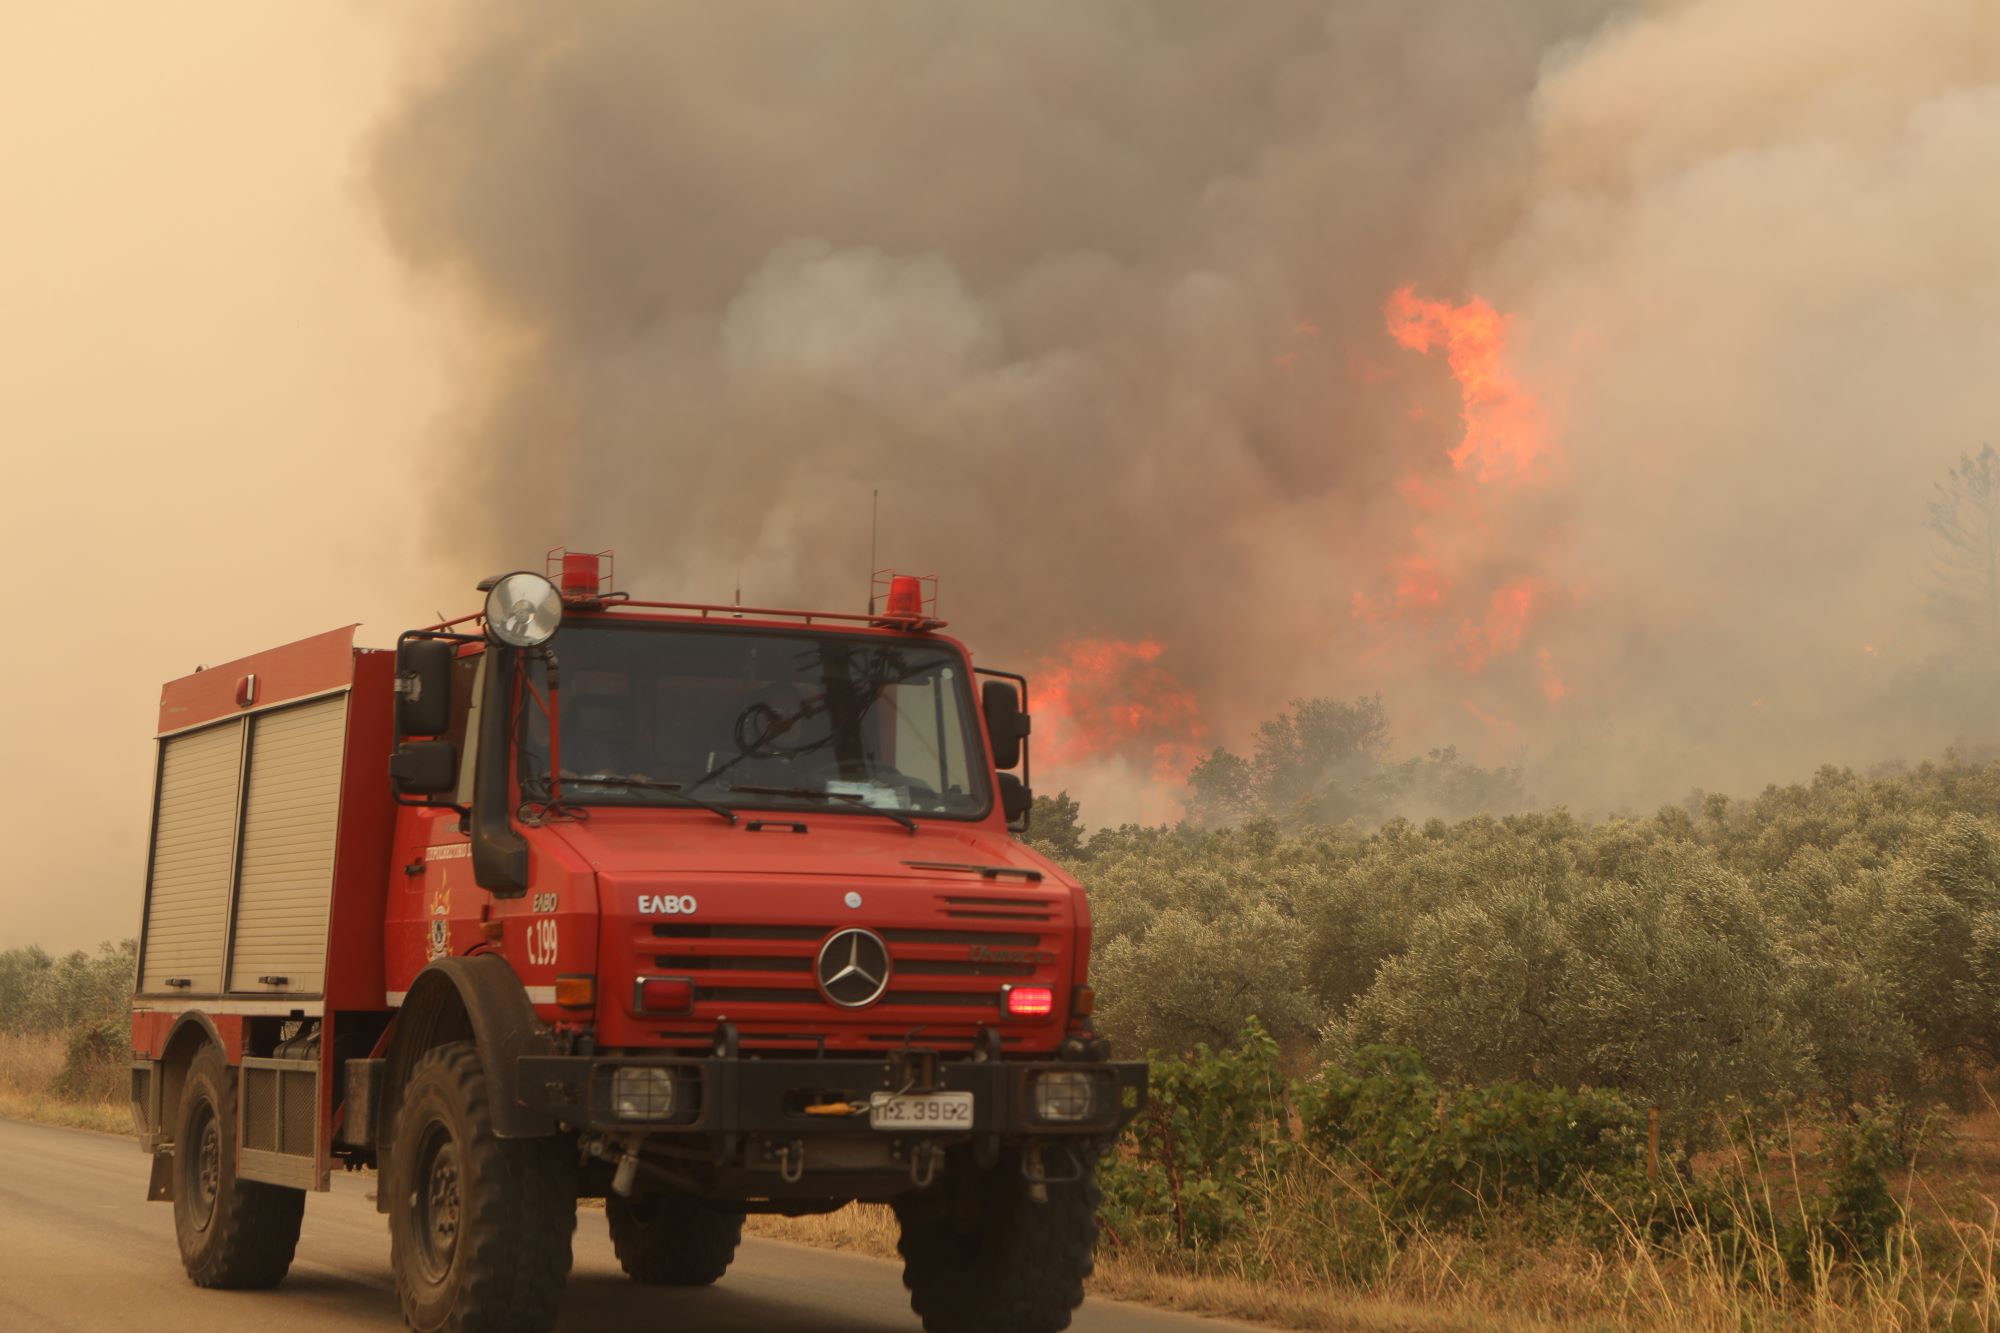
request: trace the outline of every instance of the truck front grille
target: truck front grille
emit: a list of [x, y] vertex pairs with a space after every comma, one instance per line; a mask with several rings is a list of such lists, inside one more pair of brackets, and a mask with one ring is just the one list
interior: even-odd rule
[[893, 1010], [898, 1026], [913, 1020], [977, 1027], [998, 1017], [1003, 984], [1053, 976], [1059, 952], [1056, 939], [1044, 933], [1057, 927], [1059, 904], [1041, 901], [942, 893], [933, 900], [932, 925], [871, 926], [889, 947], [893, 971], [886, 994], [866, 1011], [837, 1010], [819, 994], [813, 967], [822, 943], [832, 932], [865, 922], [843, 920], [821, 924], [647, 923], [637, 946], [641, 971], [687, 975], [696, 982], [696, 1018], [752, 1022], [766, 1006], [820, 1005], [854, 1023]]

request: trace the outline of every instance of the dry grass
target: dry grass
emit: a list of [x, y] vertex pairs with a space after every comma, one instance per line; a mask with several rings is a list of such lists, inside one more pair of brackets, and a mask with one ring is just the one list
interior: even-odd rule
[[[1293, 1329], [1346, 1329], [1378, 1331], [1532, 1328], [1540, 1326], [1495, 1319], [1492, 1311], [1448, 1307], [1436, 1301], [1419, 1302], [1319, 1287], [1288, 1286], [1249, 1278], [1175, 1273], [1133, 1257], [1101, 1252], [1089, 1288], [1095, 1296], [1190, 1312], [1232, 1317]], [[831, 1214], [791, 1219], [772, 1216], [753, 1216], [746, 1220], [746, 1234], [887, 1259], [896, 1259], [897, 1224], [887, 1205], [852, 1204]]]
[[[1920, 1329], [2000, 1331], [2000, 1208], [1988, 1198], [1979, 1214], [1946, 1216], [1937, 1198], [1923, 1206], [1906, 1191], [1928, 1188], [1914, 1172], [1904, 1183], [1904, 1212], [1926, 1220], [1894, 1231], [1884, 1253], [1865, 1264], [1836, 1264], [1825, 1252], [1814, 1256], [1804, 1281], [1793, 1280], [1782, 1239], [1758, 1205], [1782, 1209], [1791, 1166], [1783, 1154], [1774, 1179], [1754, 1182], [1728, 1232], [1733, 1244], [1696, 1231], [1664, 1245], [1652, 1243], [1606, 1202], [1604, 1218], [1623, 1230], [1609, 1246], [1550, 1236], [1517, 1219], [1488, 1218], [1477, 1233], [1403, 1226], [1384, 1261], [1365, 1279], [1345, 1280], [1305, 1256], [1327, 1253], [1322, 1219], [1346, 1216], [1355, 1247], [1369, 1242], [1353, 1211], [1302, 1195], [1314, 1178], [1272, 1181], [1233, 1261], [1102, 1247], [1090, 1290], [1098, 1296], [1294, 1329], [1596, 1331], [1627, 1333], [1779, 1331], [1806, 1333], [1901, 1333]], [[895, 1257], [895, 1222], [883, 1205], [854, 1205], [820, 1218], [751, 1218], [749, 1233], [886, 1258]], [[1317, 1189], [1350, 1189], [1329, 1175], [1318, 1176]]]
[[[1751, 1174], [1756, 1188], [1729, 1229], [1733, 1248], [1697, 1231], [1665, 1246], [1652, 1244], [1607, 1201], [1601, 1219], [1624, 1228], [1621, 1241], [1604, 1247], [1534, 1232], [1517, 1220], [1489, 1218], [1479, 1234], [1399, 1225], [1367, 1208], [1368, 1191], [1324, 1163], [1314, 1172], [1272, 1172], [1258, 1181], [1257, 1206], [1229, 1256], [1150, 1252], [1106, 1241], [1090, 1288], [1094, 1295], [1296, 1329], [1474, 1330], [1738, 1333], [1747, 1329], [1832, 1333], [1899, 1333], [1920, 1329], [2000, 1331], [2000, 1211], [1990, 1187], [2000, 1162], [2000, 1110], [1962, 1123], [1951, 1158], [1899, 1181], [1899, 1204], [1918, 1223], [1894, 1231], [1886, 1252], [1867, 1265], [1839, 1265], [1819, 1254], [1805, 1282], [1790, 1280], [1784, 1248], [1771, 1223], [1751, 1216], [1757, 1203], [1777, 1218], [1798, 1205], [1800, 1151], [1789, 1147]], [[130, 1132], [129, 1109], [121, 1102], [70, 1102], [52, 1092], [66, 1055], [64, 1038], [0, 1035], [0, 1116], [121, 1134]], [[896, 1223], [885, 1205], [852, 1205], [830, 1215], [795, 1219], [752, 1217], [748, 1233], [887, 1259], [896, 1258]], [[1350, 1261], [1371, 1249], [1384, 1257], [1372, 1265]]]
[[63, 1067], [65, 1055], [65, 1041], [56, 1034], [20, 1035], [0, 1033], [0, 1094], [39, 1095], [47, 1092]]
[[71, 1101], [57, 1096], [52, 1089], [65, 1061], [66, 1041], [61, 1035], [23, 1035], [0, 1033], [0, 1117], [125, 1135], [133, 1130], [129, 1105], [122, 1101]]
[[888, 1259], [897, 1259], [897, 1225], [889, 1207], [882, 1204], [852, 1203], [831, 1214], [792, 1218], [769, 1215], [753, 1215], [746, 1219], [746, 1234]]

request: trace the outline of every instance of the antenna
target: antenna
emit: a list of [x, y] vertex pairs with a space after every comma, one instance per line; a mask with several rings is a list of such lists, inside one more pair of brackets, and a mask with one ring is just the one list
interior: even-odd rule
[[734, 597], [734, 605], [740, 607], [742, 603], [741, 600], [741, 564], [740, 559], [737, 564], [736, 573]]
[[869, 613], [872, 617], [876, 613], [875, 574], [878, 568], [877, 561], [877, 537], [879, 522], [879, 488], [871, 490], [871, 524], [869, 570], [870, 580]]

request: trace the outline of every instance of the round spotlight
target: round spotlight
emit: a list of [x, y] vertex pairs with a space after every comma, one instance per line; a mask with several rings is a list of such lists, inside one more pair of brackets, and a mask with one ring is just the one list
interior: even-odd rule
[[518, 648], [532, 648], [546, 643], [556, 632], [562, 617], [561, 597], [554, 585], [544, 576], [530, 572], [516, 572], [502, 576], [488, 592], [485, 608], [488, 635], [499, 643]]

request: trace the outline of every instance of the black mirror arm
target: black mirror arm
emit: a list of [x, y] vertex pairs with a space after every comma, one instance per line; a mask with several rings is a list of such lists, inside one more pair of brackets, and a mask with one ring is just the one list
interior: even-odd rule
[[499, 897], [510, 898], [525, 895], [528, 883], [528, 848], [525, 838], [513, 824], [510, 812], [510, 741], [519, 668], [519, 652], [496, 647], [487, 672], [480, 713], [482, 730], [476, 755], [473, 801], [469, 819], [475, 883]]

